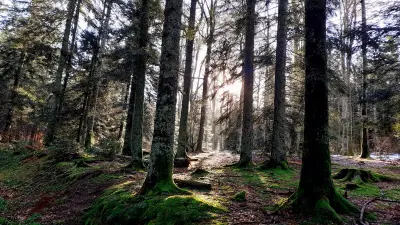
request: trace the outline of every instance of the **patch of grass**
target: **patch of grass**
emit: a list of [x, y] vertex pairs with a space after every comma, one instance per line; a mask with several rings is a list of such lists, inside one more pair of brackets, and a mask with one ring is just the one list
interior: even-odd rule
[[244, 183], [248, 185], [278, 189], [286, 189], [290, 188], [297, 187], [298, 183], [298, 180], [294, 178], [296, 174], [296, 171], [292, 169], [287, 169], [285, 170], [280, 168], [266, 169], [259, 169], [255, 168], [251, 169], [242, 169], [234, 168], [233, 171], [238, 172], [244, 180]]
[[[356, 189], [351, 191], [348, 191], [348, 195], [352, 197], [379, 197], [380, 195], [380, 191], [378, 187], [376, 185], [372, 184], [367, 184], [366, 183], [358, 185], [360, 187]], [[345, 191], [345, 187], [344, 185], [340, 185], [338, 188], [340, 193], [344, 193]]]
[[9, 187], [15, 187], [28, 182], [32, 179], [39, 170], [43, 163], [46, 158], [37, 159], [36, 157], [30, 158], [32, 155], [27, 151], [23, 149], [16, 150], [4, 149], [0, 149], [0, 182]]
[[84, 225], [111, 224], [119, 224], [123, 225], [134, 224], [193, 224], [206, 221], [211, 221], [226, 210], [220, 203], [208, 197], [200, 195], [174, 195], [144, 196], [134, 196], [134, 194], [124, 189], [117, 188], [108, 190], [95, 202], [87, 213], [83, 217]]
[[111, 174], [100, 174], [100, 175], [91, 179], [91, 182], [99, 184], [105, 183], [110, 180], [114, 180], [119, 179], [123, 176], [119, 175]]
[[244, 191], [240, 191], [242, 192], [239, 192], [232, 197], [232, 200], [238, 202], [245, 202], [246, 200], [246, 192]]
[[385, 191], [385, 195], [383, 195], [387, 198], [394, 200], [400, 201], [400, 188], [393, 188], [395, 189], [390, 189]]

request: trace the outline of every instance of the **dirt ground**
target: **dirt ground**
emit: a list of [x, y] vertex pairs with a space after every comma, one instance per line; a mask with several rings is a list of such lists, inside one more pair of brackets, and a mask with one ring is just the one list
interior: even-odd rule
[[[301, 159], [297, 157], [289, 157], [290, 172], [283, 172], [279, 170], [261, 171], [257, 167], [241, 170], [226, 166], [238, 161], [239, 156], [228, 151], [217, 151], [189, 155], [198, 161], [191, 162], [190, 168], [174, 168], [174, 178], [191, 179], [212, 183], [212, 190], [208, 192], [198, 192], [203, 195], [207, 195], [219, 201], [228, 208], [228, 212], [220, 216], [220, 220], [225, 224], [303, 224], [309, 219], [288, 211], [272, 213], [276, 207], [287, 199], [296, 189], [298, 183], [301, 166]], [[103, 161], [88, 163], [90, 167], [97, 168], [96, 172], [87, 174], [70, 182], [59, 184], [58, 174], [45, 170], [36, 174], [28, 181], [14, 185], [7, 184], [0, 178], [0, 196], [8, 202], [7, 212], [0, 212], [0, 216], [10, 219], [21, 221], [34, 216], [38, 217], [38, 222], [45, 224], [65, 224], [70, 225], [81, 224], [80, 217], [90, 206], [94, 200], [102, 194], [104, 190], [114, 185], [129, 181], [133, 181], [130, 187], [133, 191], [137, 191], [145, 176], [145, 172], [132, 172], [121, 169], [129, 162], [125, 159], [119, 158], [113, 161]], [[400, 161], [364, 160], [354, 157], [332, 156], [332, 168], [333, 172], [349, 167], [370, 170], [395, 177], [400, 177]], [[348, 200], [360, 208], [368, 201], [375, 197], [377, 190], [381, 193], [394, 193], [389, 197], [394, 201], [400, 201], [400, 181], [380, 182], [373, 185], [371, 192], [349, 193]], [[400, 204], [396, 202], [384, 202], [376, 201], [367, 206], [367, 212], [373, 212], [376, 218], [369, 224], [400, 224]], [[256, 165], [261, 163], [266, 159], [263, 153], [259, 151], [254, 151], [253, 158]], [[245, 191], [245, 201], [233, 201], [233, 195]], [[347, 224], [357, 224], [358, 217], [345, 216]], [[33, 157], [21, 163], [26, 164], [33, 163], [37, 159]], [[208, 172], [198, 174], [191, 174], [200, 168]], [[338, 186], [343, 185], [335, 181]]]

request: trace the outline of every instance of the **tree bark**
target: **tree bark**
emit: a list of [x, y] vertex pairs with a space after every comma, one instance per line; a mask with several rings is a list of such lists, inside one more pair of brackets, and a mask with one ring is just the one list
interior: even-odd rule
[[154, 194], [182, 192], [175, 184], [172, 179], [173, 167], [173, 156], [175, 117], [179, 71], [179, 45], [181, 26], [182, 4], [183, 0], [166, 0], [164, 14], [164, 20], [160, 66], [160, 75], [158, 89], [154, 128], [154, 133], [152, 143], [150, 158], [150, 166], [145, 180], [138, 194], [146, 194], [150, 192]]
[[147, 60], [148, 55], [147, 52], [148, 39], [149, 19], [149, 0], [142, 0], [141, 3], [140, 19], [139, 34], [139, 41], [138, 45], [139, 49], [139, 53], [135, 60], [135, 64], [137, 69], [136, 73], [137, 73], [135, 104], [133, 120], [132, 137], [132, 167], [144, 168], [142, 160], [143, 156], [142, 149], [143, 127], [143, 116], [144, 96], [146, 76]]
[[128, 108], [127, 116], [125, 126], [124, 142], [122, 152], [123, 155], [131, 156], [132, 152], [132, 135], [133, 119], [135, 103], [136, 87], [136, 79], [135, 75], [132, 75], [130, 87], [129, 101]]
[[57, 130], [60, 114], [60, 105], [62, 93], [62, 76], [67, 64], [68, 59], [69, 47], [69, 37], [70, 37], [72, 21], [76, 4], [76, 0], [69, 0], [67, 12], [67, 18], [65, 23], [65, 27], [63, 36], [61, 49], [59, 58], [58, 67], [56, 74], [56, 77], [54, 85], [54, 94], [55, 98], [54, 103], [52, 107], [53, 111], [51, 117], [48, 127], [48, 129], [46, 137], [46, 141], [45, 141], [47, 145], [51, 143], [54, 139], [56, 134], [56, 128]]
[[279, 0], [278, 11], [278, 19], [277, 42], [276, 56], [275, 77], [275, 87], [274, 110], [274, 118], [273, 125], [272, 142], [271, 155], [270, 160], [266, 162], [266, 166], [273, 168], [280, 167], [285, 169], [289, 166], [287, 165], [285, 137], [286, 131], [286, 120], [285, 116], [286, 112], [286, 99], [285, 101], [286, 93], [285, 89], [286, 85], [286, 60], [287, 26], [287, 20], [288, 0]]
[[91, 69], [89, 77], [89, 84], [88, 84], [90, 88], [87, 112], [87, 122], [85, 144], [85, 148], [89, 148], [92, 146], [94, 137], [94, 132], [93, 130], [95, 122], [95, 115], [100, 82], [101, 75], [102, 69], [102, 52], [104, 48], [107, 37], [108, 27], [111, 14], [112, 4], [113, 6], [113, 0], [109, 0], [105, 2], [104, 10], [105, 8], [105, 14], [103, 11], [103, 16], [99, 32], [99, 36], [97, 41], [98, 45], [96, 50], [93, 55], [91, 65]]
[[243, 119], [241, 145], [241, 151], [240, 155], [239, 166], [249, 166], [252, 162], [253, 135], [253, 91], [254, 69], [253, 65], [254, 55], [255, 17], [255, 0], [247, 0], [246, 3], [247, 7], [246, 16], [247, 17], [246, 24], [245, 42], [244, 51], [244, 82], [243, 115]]
[[319, 219], [326, 221], [330, 220], [336, 223], [341, 223], [341, 219], [336, 212], [343, 213], [355, 212], [358, 210], [338, 193], [334, 186], [331, 175], [331, 164], [329, 146], [328, 117], [328, 89], [327, 66], [326, 37], [326, 0], [306, 0], [305, 9], [306, 47], [305, 60], [306, 64], [305, 107], [304, 149], [302, 159], [302, 166], [299, 186], [296, 193], [292, 197], [292, 202], [295, 209], [303, 212], [312, 213]]
[[186, 39], [186, 56], [184, 76], [182, 104], [180, 120], [179, 126], [178, 145], [176, 154], [174, 158], [187, 158], [187, 152], [186, 154], [187, 149], [188, 133], [187, 129], [189, 106], [190, 94], [191, 84], [192, 68], [193, 54], [194, 40], [196, 32], [195, 28], [196, 8], [196, 4], [197, 0], [191, 0], [190, 12], [189, 19], [188, 29]]
[[21, 52], [21, 55], [18, 63], [18, 67], [16, 71], [14, 71], [14, 79], [10, 96], [7, 113], [6, 112], [5, 124], [4, 128], [2, 133], [3, 133], [5, 141], [6, 142], [12, 141], [12, 134], [10, 133], [12, 129], [12, 126], [14, 122], [14, 116], [16, 105], [17, 105], [18, 89], [20, 85], [21, 75], [23, 68], [25, 62], [26, 54], [25, 52]]
[[361, 0], [362, 16], [362, 101], [361, 105], [362, 111], [362, 131], [361, 154], [361, 158], [366, 158], [370, 157], [369, 147], [368, 142], [368, 130], [367, 123], [368, 125], [367, 106], [366, 98], [367, 86], [367, 32], [366, 17], [366, 13], [365, 0]]
[[206, 119], [206, 113], [208, 97], [208, 79], [211, 72], [210, 67], [211, 60], [212, 44], [214, 39], [215, 25], [215, 17], [214, 13], [215, 7], [212, 1], [211, 6], [209, 13], [208, 23], [209, 27], [209, 33], [207, 39], [207, 46], [205, 64], [205, 72], [203, 80], [203, 88], [201, 106], [200, 124], [199, 129], [199, 134], [196, 148], [196, 152], [202, 152], [203, 150], [203, 143], [205, 127]]

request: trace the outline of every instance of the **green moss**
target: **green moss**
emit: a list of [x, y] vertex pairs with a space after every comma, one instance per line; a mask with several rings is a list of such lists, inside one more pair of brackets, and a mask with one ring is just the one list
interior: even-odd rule
[[236, 194], [232, 197], [232, 200], [239, 202], [243, 202], [246, 201], [246, 192], [244, 191], [242, 191]]
[[152, 188], [146, 193], [146, 195], [151, 196], [161, 195], [168, 194], [191, 194], [190, 192], [180, 188], [171, 180], [171, 181], [166, 180], [168, 181], [160, 181]]
[[7, 202], [4, 198], [0, 197], [0, 212], [3, 212], [7, 210]]
[[208, 173], [208, 171], [201, 168], [198, 168], [190, 174], [193, 176], [204, 176], [210, 173], [209, 171]]
[[227, 210], [219, 204], [219, 203], [205, 196], [193, 195], [175, 195], [169, 196], [165, 195], [151, 196], [136, 196], [129, 192], [123, 189], [113, 189], [105, 192], [103, 196], [96, 200], [88, 212], [84, 215], [83, 220], [86, 225], [107, 224], [121, 224], [119, 225], [130, 224], [192, 224], [204, 221], [210, 221], [218, 215]]
[[390, 189], [385, 191], [385, 195], [383, 195], [387, 198], [394, 200], [400, 201], [400, 188], [393, 188], [395, 189]]
[[328, 199], [324, 198], [323, 198], [319, 200], [318, 200], [315, 205], [314, 214], [313, 220], [318, 221], [324, 222], [325, 224], [325, 221], [330, 221], [338, 223], [342, 223], [342, 219], [341, 218], [331, 206]]
[[112, 174], [100, 174], [100, 175], [91, 179], [91, 182], [100, 184], [112, 180], [120, 179], [123, 176]]
[[376, 221], [377, 219], [377, 217], [375, 213], [373, 212], [366, 212], [365, 215], [365, 219], [371, 221]]
[[380, 195], [380, 191], [378, 187], [376, 185], [372, 184], [362, 184], [364, 185], [360, 185], [360, 187], [354, 190], [349, 192], [349, 196], [362, 197], [379, 197]]

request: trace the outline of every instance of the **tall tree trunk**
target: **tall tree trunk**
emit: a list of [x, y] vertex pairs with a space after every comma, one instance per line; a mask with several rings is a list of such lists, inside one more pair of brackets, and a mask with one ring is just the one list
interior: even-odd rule
[[5, 121], [5, 125], [2, 133], [3, 133], [5, 141], [6, 142], [12, 141], [12, 134], [10, 133], [12, 129], [12, 127], [14, 120], [14, 116], [16, 105], [17, 105], [18, 89], [20, 85], [21, 75], [25, 61], [26, 53], [21, 51], [21, 55], [18, 63], [18, 67], [14, 73], [14, 79], [13, 83], [7, 111]]
[[[187, 152], [188, 133], [187, 129], [189, 106], [190, 95], [191, 83], [192, 69], [193, 53], [194, 41], [196, 32], [195, 28], [196, 8], [196, 4], [197, 0], [191, 0], [188, 28], [186, 39], [186, 56], [184, 76], [183, 87], [183, 92], [181, 113], [179, 126], [178, 143], [177, 150], [175, 158], [187, 158], [186, 150]], [[186, 162], [185, 165], [189, 165]]]
[[179, 45], [181, 26], [182, 4], [183, 0], [166, 0], [164, 14], [164, 20], [160, 66], [160, 73], [155, 117], [154, 130], [150, 158], [150, 166], [145, 180], [138, 194], [146, 194], [150, 192], [154, 194], [160, 194], [163, 192], [180, 192], [181, 190], [177, 188], [172, 179], [173, 167], [173, 157], [174, 153], [173, 149], [174, 141], [175, 119], [179, 71]]
[[139, 40], [138, 46], [139, 48], [139, 53], [135, 61], [137, 77], [135, 103], [134, 114], [133, 118], [132, 139], [132, 166], [136, 168], [143, 168], [142, 157], [143, 159], [142, 147], [143, 125], [143, 116], [144, 96], [146, 76], [147, 60], [148, 55], [147, 50], [148, 40], [149, 18], [149, 0], [142, 0], [141, 3], [142, 3], [140, 13]]
[[292, 195], [293, 205], [296, 210], [308, 213], [313, 213], [325, 222], [329, 220], [340, 223], [341, 219], [336, 212], [343, 213], [354, 212], [358, 210], [348, 202], [335, 188], [331, 176], [331, 164], [329, 148], [328, 115], [328, 89], [327, 66], [326, 37], [326, 0], [306, 0], [305, 9], [306, 47], [305, 60], [306, 64], [305, 97], [305, 117], [304, 140], [304, 149], [302, 159], [302, 166], [299, 186], [297, 190], [296, 194]]
[[361, 104], [362, 112], [362, 131], [361, 154], [361, 158], [368, 158], [370, 155], [368, 143], [368, 130], [367, 126], [368, 122], [367, 109], [366, 95], [367, 89], [367, 36], [366, 13], [365, 0], [361, 0], [362, 16], [362, 100]]
[[63, 109], [64, 103], [64, 99], [66, 90], [68, 83], [68, 81], [72, 71], [72, 60], [73, 56], [76, 46], [75, 42], [76, 40], [76, 36], [78, 25], [82, 0], [78, 0], [75, 13], [73, 20], [73, 27], [69, 52], [68, 55], [66, 69], [66, 73], [64, 77], [62, 90], [60, 100], [60, 106], [59, 110], [61, 114]]
[[210, 66], [211, 60], [212, 44], [214, 39], [215, 25], [215, 17], [214, 13], [215, 7], [214, 9], [213, 1], [211, 4], [211, 8], [209, 12], [208, 24], [209, 26], [209, 33], [207, 39], [207, 46], [205, 64], [205, 72], [203, 80], [203, 88], [201, 106], [200, 124], [199, 129], [199, 134], [196, 148], [196, 152], [202, 152], [203, 150], [203, 142], [206, 120], [206, 113], [208, 98], [208, 79], [211, 72]]
[[136, 85], [136, 79], [135, 75], [132, 75], [130, 87], [130, 91], [128, 109], [125, 126], [124, 142], [122, 152], [123, 156], [124, 155], [130, 156], [132, 153], [132, 136], [133, 118], [135, 105]]
[[244, 58], [244, 82], [243, 115], [241, 150], [240, 155], [239, 166], [247, 166], [252, 163], [253, 134], [253, 92], [254, 70], [253, 64], [254, 56], [254, 47], [255, 25], [255, 0], [247, 0], [246, 3], [247, 7], [246, 16], [247, 17], [246, 24], [245, 35]]
[[65, 27], [63, 36], [61, 49], [59, 58], [58, 67], [56, 74], [56, 77], [54, 87], [54, 95], [55, 97], [54, 104], [52, 107], [53, 111], [51, 117], [48, 127], [48, 129], [46, 137], [46, 141], [45, 141], [47, 145], [51, 143], [54, 139], [56, 134], [56, 128], [57, 130], [60, 114], [60, 105], [62, 93], [62, 76], [68, 60], [69, 44], [69, 37], [70, 37], [72, 21], [76, 4], [76, 0], [69, 0], [67, 12], [67, 18], [65, 23]]
[[[124, 95], [123, 107], [122, 107], [124, 114], [127, 108], [129, 98], [130, 82], [130, 81], [126, 83], [126, 88], [123, 95]], [[120, 123], [118, 134], [118, 140], [121, 140], [121, 144], [124, 132], [126, 117], [124, 116], [122, 116]]]
[[[268, 109], [270, 105], [271, 85], [272, 78], [270, 65], [267, 65], [266, 67], [264, 85], [264, 109], [265, 131], [265, 141], [264, 139], [265, 147], [264, 151], [267, 152], [265, 153], [270, 152], [271, 148], [270, 147], [271, 127], [269, 113], [268, 114]], [[271, 2], [267, 1], [266, 6], [267, 22], [266, 20], [267, 26], [266, 47], [267, 52], [269, 53], [270, 49], [270, 24], [269, 5], [270, 3]]]
[[273, 168], [280, 167], [285, 169], [289, 166], [287, 165], [285, 137], [286, 131], [286, 120], [285, 116], [286, 112], [286, 99], [285, 101], [286, 93], [285, 89], [286, 85], [286, 60], [287, 26], [287, 18], [288, 0], [279, 0], [278, 11], [278, 19], [277, 42], [276, 56], [275, 77], [275, 86], [274, 109], [274, 117], [272, 138], [272, 142], [271, 155], [270, 160], [266, 162], [266, 166]]
[[112, 4], [113, 6], [113, 0], [106, 0], [105, 3], [105, 14], [103, 13], [102, 23], [99, 32], [99, 36], [97, 41], [98, 45], [96, 50], [93, 55], [90, 74], [89, 77], [89, 87], [91, 87], [88, 104], [87, 113], [87, 122], [85, 142], [85, 148], [89, 148], [92, 146], [94, 137], [94, 132], [93, 130], [95, 122], [95, 117], [99, 88], [102, 69], [102, 52], [105, 46], [106, 39], [107, 35], [109, 22], [111, 14]]

